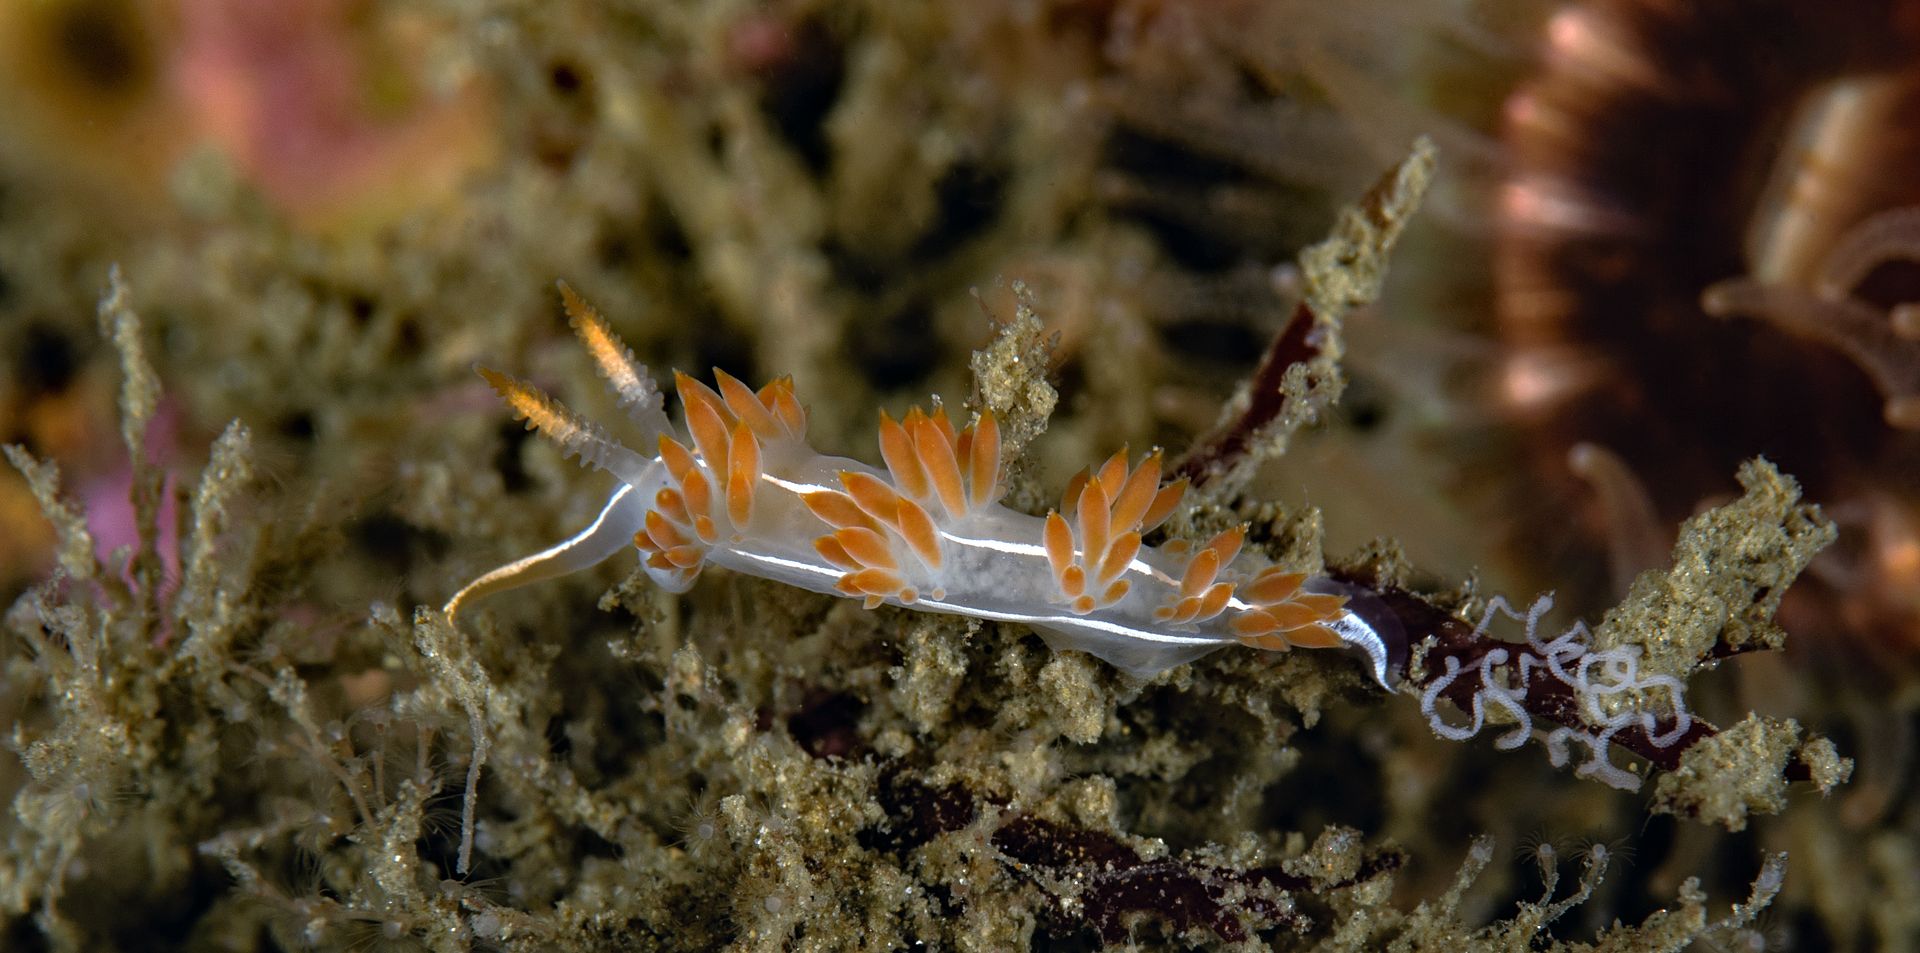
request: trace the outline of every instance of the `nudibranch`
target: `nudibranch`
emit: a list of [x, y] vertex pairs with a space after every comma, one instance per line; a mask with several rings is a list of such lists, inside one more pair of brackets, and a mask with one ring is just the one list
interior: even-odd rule
[[1137, 677], [1148, 677], [1226, 646], [1352, 648], [1367, 656], [1376, 682], [1389, 684], [1390, 639], [1346, 605], [1351, 591], [1337, 581], [1278, 568], [1243, 547], [1244, 528], [1227, 529], [1201, 544], [1144, 545], [1142, 540], [1179, 504], [1186, 482], [1162, 483], [1158, 451], [1133, 464], [1124, 450], [1072, 480], [1060, 507], [1041, 519], [1003, 506], [999, 424], [989, 410], [958, 430], [944, 408], [880, 417], [879, 441], [885, 468], [818, 453], [805, 443], [806, 415], [787, 377], [755, 390], [716, 369], [717, 390], [680, 373], [675, 378], [687, 428], [682, 433], [667, 418], [662, 391], [600, 316], [563, 284], [560, 288], [571, 323], [652, 455], [631, 449], [531, 385], [482, 367], [480, 373], [524, 420], [570, 455], [620, 481], [595, 521], [569, 540], [492, 570], [465, 586], [444, 607], [449, 618], [476, 596], [590, 567], [633, 545], [651, 581], [670, 592], [685, 592], [711, 564], [818, 592], [860, 598], [869, 609], [885, 604], [1029, 625], [1054, 648], [1085, 651]]

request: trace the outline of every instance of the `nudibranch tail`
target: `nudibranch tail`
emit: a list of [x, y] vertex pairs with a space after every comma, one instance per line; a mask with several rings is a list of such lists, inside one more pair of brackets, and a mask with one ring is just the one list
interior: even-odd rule
[[1232, 527], [1199, 544], [1146, 545], [1143, 538], [1171, 515], [1187, 488], [1183, 479], [1162, 486], [1163, 456], [1156, 450], [1132, 465], [1125, 449], [1073, 478], [1056, 509], [1042, 519], [1001, 506], [1003, 451], [998, 419], [987, 411], [959, 429], [944, 407], [879, 415], [878, 440], [885, 468], [817, 453], [805, 444], [806, 416], [787, 377], [756, 390], [716, 368], [713, 387], [676, 372], [685, 430], [673, 428], [660, 409], [660, 390], [598, 314], [562, 285], [572, 325], [656, 453], [645, 458], [529, 385], [484, 368], [481, 373], [531, 425], [567, 453], [614, 474], [621, 484], [592, 526], [569, 541], [486, 574], [460, 591], [447, 605], [449, 615], [476, 596], [593, 565], [631, 542], [653, 582], [670, 591], [685, 591], [709, 563], [819, 592], [860, 598], [870, 609], [884, 603], [1030, 625], [1057, 648], [1086, 651], [1142, 678], [1233, 644], [1269, 649], [1350, 646], [1367, 653], [1383, 686], [1392, 654], [1377, 629], [1345, 607], [1348, 591], [1323, 578], [1282, 570], [1245, 546], [1245, 527]]
[[586, 569], [611, 557], [629, 545], [635, 533], [645, 522], [648, 512], [638, 492], [623, 483], [614, 492], [596, 519], [574, 537], [542, 551], [491, 570], [464, 586], [449, 599], [441, 611], [451, 619], [455, 618], [463, 605], [478, 597]]

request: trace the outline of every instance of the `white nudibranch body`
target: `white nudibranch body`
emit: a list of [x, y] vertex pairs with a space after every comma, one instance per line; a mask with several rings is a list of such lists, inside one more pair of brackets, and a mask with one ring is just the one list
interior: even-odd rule
[[1375, 680], [1387, 684], [1387, 651], [1379, 633], [1350, 611], [1332, 582], [1278, 569], [1242, 549], [1242, 529], [1229, 530], [1198, 546], [1180, 542], [1147, 548], [1141, 538], [1168, 516], [1185, 490], [1184, 480], [1161, 487], [1158, 452], [1130, 467], [1124, 451], [1072, 481], [1058, 510], [1041, 519], [1000, 505], [1000, 438], [990, 411], [957, 431], [942, 408], [879, 420], [884, 468], [816, 453], [805, 442], [806, 417], [786, 377], [756, 391], [716, 370], [718, 390], [676, 374], [687, 425], [685, 436], [669, 424], [658, 388], [594, 311], [561, 286], [573, 325], [654, 453], [643, 454], [618, 443], [532, 387], [483, 368], [481, 374], [536, 428], [583, 462], [612, 473], [620, 483], [596, 520], [572, 539], [487, 573], [461, 590], [445, 606], [449, 616], [478, 595], [586, 568], [633, 544], [655, 584], [683, 592], [709, 563], [822, 593], [862, 598], [869, 608], [885, 604], [1030, 625], [1055, 648], [1086, 651], [1136, 676], [1147, 677], [1231, 644], [1281, 651], [1292, 646], [1356, 648], [1368, 656]]

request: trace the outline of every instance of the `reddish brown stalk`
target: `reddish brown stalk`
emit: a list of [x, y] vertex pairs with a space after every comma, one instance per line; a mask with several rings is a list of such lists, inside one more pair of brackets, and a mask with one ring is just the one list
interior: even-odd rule
[[1315, 314], [1304, 301], [1299, 304], [1285, 326], [1269, 346], [1248, 383], [1248, 399], [1244, 410], [1190, 447], [1173, 466], [1167, 476], [1167, 482], [1185, 478], [1193, 488], [1198, 488], [1226, 473], [1246, 455], [1260, 431], [1278, 420], [1286, 409], [1287, 396], [1282, 383], [1289, 368], [1312, 361], [1321, 354], [1321, 335], [1315, 333], [1316, 325]]

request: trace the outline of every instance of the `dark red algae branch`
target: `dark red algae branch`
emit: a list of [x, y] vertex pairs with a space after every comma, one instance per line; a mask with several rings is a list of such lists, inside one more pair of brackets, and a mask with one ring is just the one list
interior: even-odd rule
[[1214, 431], [1197, 441], [1172, 467], [1168, 479], [1186, 479], [1193, 491], [1190, 502], [1221, 504], [1240, 494], [1263, 461], [1283, 453], [1292, 434], [1337, 401], [1345, 382], [1338, 365], [1343, 352], [1339, 328], [1345, 315], [1376, 300], [1383, 285], [1389, 254], [1423, 198], [1436, 170], [1436, 153], [1431, 141], [1423, 138], [1415, 142], [1408, 158], [1384, 175], [1357, 204], [1342, 211], [1329, 238], [1304, 250], [1300, 256], [1304, 295], [1291, 318], [1267, 350], [1254, 374], [1231, 399]]
[[[1147, 856], [1120, 835], [1015, 812], [992, 820], [986, 839], [1007, 871], [1054, 897], [1048, 915], [1059, 927], [1091, 929], [1104, 945], [1125, 941], [1138, 920], [1155, 917], [1178, 934], [1205, 929], [1227, 943], [1247, 940], [1252, 930], [1282, 928], [1305, 934], [1314, 928], [1313, 918], [1301, 908], [1325, 892], [1357, 886], [1397, 870], [1405, 860], [1397, 850], [1385, 849], [1360, 853], [1351, 869], [1323, 872], [1312, 865], [1279, 864], [1239, 867], [1194, 856]], [[1005, 802], [977, 796], [959, 782], [934, 788], [913, 778], [898, 763], [887, 766], [879, 800], [888, 815], [886, 824], [861, 836], [867, 847], [905, 853], [941, 836], [965, 829]], [[1337, 842], [1352, 832], [1329, 834]]]
[[1181, 933], [1204, 927], [1226, 942], [1246, 941], [1249, 926], [1284, 927], [1305, 933], [1313, 921], [1298, 908], [1294, 898], [1354, 886], [1397, 869], [1403, 858], [1392, 850], [1369, 853], [1349, 876], [1329, 881], [1294, 873], [1279, 864], [1240, 869], [1187, 858], [1147, 858], [1114, 835], [1065, 825], [1030, 816], [1017, 816], [1003, 823], [991, 836], [991, 842], [1023, 876], [1049, 890], [1070, 882], [1074, 902], [1060, 905], [1094, 930], [1104, 943], [1117, 943], [1128, 938], [1128, 920], [1143, 914], [1157, 915]]
[[1233, 417], [1191, 447], [1174, 465], [1166, 476], [1169, 483], [1183, 478], [1196, 489], [1233, 470], [1250, 453], [1258, 433], [1282, 417], [1288, 401], [1287, 372], [1297, 366], [1305, 367], [1322, 355], [1326, 332], [1318, 330], [1312, 309], [1304, 301], [1297, 305], [1291, 318], [1269, 346], [1248, 382], [1245, 402]]
[[[1555, 725], [1575, 729], [1587, 728], [1573, 687], [1553, 677], [1547, 654], [1528, 642], [1513, 642], [1497, 639], [1413, 593], [1394, 586], [1378, 586], [1372, 576], [1364, 572], [1333, 572], [1335, 579], [1369, 592], [1422, 652], [1422, 664], [1406, 676], [1405, 692], [1422, 693], [1432, 690], [1464, 711], [1473, 711], [1476, 697], [1488, 688], [1482, 672], [1490, 668], [1497, 676], [1525, 670], [1529, 674], [1523, 684], [1500, 686], [1518, 697], [1527, 714]], [[1664, 770], [1676, 769], [1683, 751], [1719, 730], [1702, 719], [1691, 718], [1683, 729], [1674, 715], [1655, 715], [1652, 725], [1630, 725], [1609, 736], [1609, 743], [1640, 756]], [[1465, 672], [1441, 685], [1443, 671]], [[1489, 655], [1505, 652], [1498, 662], [1488, 665]], [[1654, 737], [1669, 738], [1664, 747], [1653, 743]], [[1794, 780], [1807, 780], [1804, 772]]]

